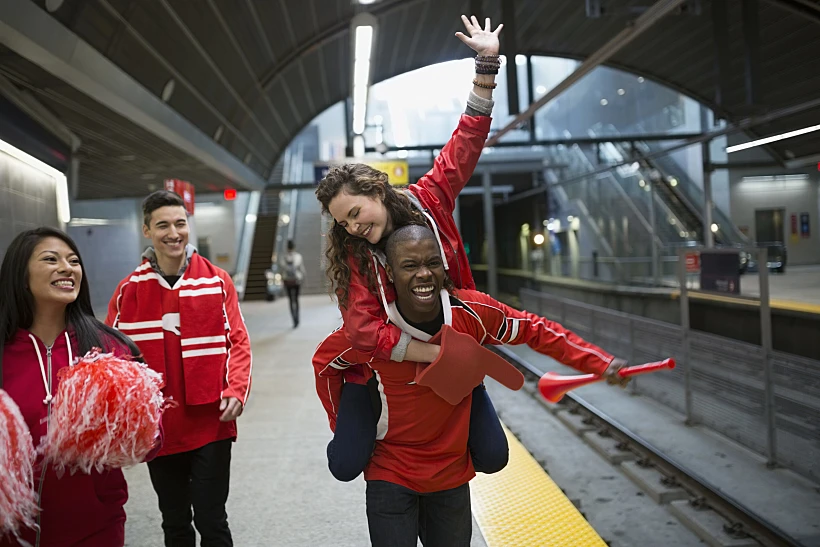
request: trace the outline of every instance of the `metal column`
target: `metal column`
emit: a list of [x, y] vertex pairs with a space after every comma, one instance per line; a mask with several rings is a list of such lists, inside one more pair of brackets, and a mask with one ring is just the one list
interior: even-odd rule
[[71, 200], [77, 200], [79, 193], [79, 178], [80, 160], [76, 153], [72, 153], [69, 162], [69, 167], [67, 177], [68, 194]]
[[492, 177], [489, 172], [485, 172], [482, 177], [483, 187], [483, 203], [484, 221], [487, 255], [487, 292], [494, 297], [498, 297], [497, 274], [497, 263], [495, 233], [492, 181]]
[[773, 365], [771, 360], [772, 344], [771, 312], [769, 290], [768, 249], [763, 248], [758, 250], [757, 255], [759, 275], [760, 295], [761, 346], [762, 350], [765, 404], [764, 409], [767, 431], [767, 466], [774, 467], [777, 463], [776, 401], [775, 396], [775, 383]]
[[[712, 175], [713, 169], [711, 159], [710, 140], [706, 140], [701, 144], [703, 168], [703, 188], [704, 192], [703, 239], [705, 247], [710, 248], [714, 248], [714, 236], [711, 230], [711, 226], [713, 222], [713, 207], [714, 209], [712, 186]], [[706, 107], [701, 106], [700, 115], [701, 131], [705, 133], [708, 123], [708, 112]]]
[[658, 254], [658, 248], [656, 240], [657, 225], [656, 221], [655, 188], [655, 182], [650, 179], [648, 183], [650, 191], [650, 225], [651, 231], [650, 235], [651, 253], [651, 272], [654, 285], [659, 287], [660, 283], [660, 278]]
[[460, 198], [457, 196], [454, 203], [453, 218], [456, 226], [460, 233], [461, 232], [460, 213]]
[[[692, 378], [692, 371], [690, 355], [690, 333], [689, 300], [687, 282], [686, 259], [687, 249], [678, 249], [678, 272], [680, 299], [680, 319], [682, 336], [681, 345], [681, 359], [684, 375], [685, 415], [686, 416], [685, 423], [690, 426], [695, 424], [693, 417]], [[693, 252], [691, 249], [687, 252]]]

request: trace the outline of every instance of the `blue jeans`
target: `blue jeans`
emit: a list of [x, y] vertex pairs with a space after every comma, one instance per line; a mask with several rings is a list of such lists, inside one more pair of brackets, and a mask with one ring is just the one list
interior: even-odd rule
[[421, 494], [399, 485], [383, 481], [368, 481], [366, 492], [366, 506], [371, 543], [373, 547], [416, 547], [418, 537], [424, 547], [469, 547], [471, 542], [472, 526], [469, 485], [465, 484], [453, 489]]
[[[378, 399], [373, 396], [376, 381], [373, 377], [370, 387], [360, 384], [346, 383], [343, 388], [338, 410], [335, 433], [327, 448], [329, 469], [336, 479], [344, 482], [351, 481], [363, 472], [373, 452], [376, 436], [376, 427], [380, 411]], [[475, 470], [486, 474], [496, 473], [505, 467], [508, 461], [509, 453], [507, 439], [495, 410], [483, 384], [474, 389], [472, 395], [468, 445]]]

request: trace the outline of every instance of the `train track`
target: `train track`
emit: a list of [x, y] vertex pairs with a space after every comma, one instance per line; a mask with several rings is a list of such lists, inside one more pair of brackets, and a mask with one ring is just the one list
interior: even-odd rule
[[[737, 538], [750, 537], [762, 545], [768, 547], [807, 547], [778, 527], [727, 494], [719, 490], [681, 463], [674, 460], [612, 418], [580, 397], [570, 392], [558, 403], [584, 416], [584, 421], [606, 431], [608, 435], [619, 441], [618, 448], [635, 453], [640, 465], [654, 467], [664, 476], [664, 482], [678, 486], [690, 494], [689, 503], [700, 508], [709, 508], [726, 520], [727, 524], [724, 528], [728, 535]], [[541, 370], [521, 358], [510, 350], [500, 345], [491, 348], [524, 373], [528, 379], [537, 381], [543, 374]]]

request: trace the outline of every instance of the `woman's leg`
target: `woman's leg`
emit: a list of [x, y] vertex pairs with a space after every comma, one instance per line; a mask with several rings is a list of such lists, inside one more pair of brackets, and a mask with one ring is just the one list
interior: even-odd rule
[[476, 471], [488, 474], [496, 473], [504, 468], [508, 462], [509, 456], [509, 449], [507, 439], [497, 414], [483, 384], [473, 389], [468, 444], [474, 467]]
[[370, 388], [366, 385], [351, 383], [344, 383], [338, 409], [335, 433], [327, 448], [328, 463], [330, 471], [337, 480], [346, 482], [351, 481], [362, 473], [372, 454], [375, 443], [377, 419], [372, 403]]

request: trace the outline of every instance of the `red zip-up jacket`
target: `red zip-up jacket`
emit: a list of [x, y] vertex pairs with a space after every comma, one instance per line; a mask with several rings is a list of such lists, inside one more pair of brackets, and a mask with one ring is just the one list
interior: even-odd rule
[[[88, 474], [66, 472], [59, 478], [51, 467], [38, 460], [34, 470], [36, 490], [40, 492], [39, 534], [33, 530], [25, 530], [20, 537], [32, 545], [43, 547], [120, 547], [124, 545], [126, 515], [123, 507], [128, 499], [127, 483], [120, 469]], [[4, 347], [2, 364], [3, 388], [18, 405], [33, 438], [34, 446], [38, 446], [41, 438], [47, 434], [51, 403], [44, 403], [49, 391], [53, 396], [57, 391], [59, 370], [68, 366], [72, 357], [77, 357], [75, 342], [65, 332], [58, 336], [51, 348], [26, 330], [20, 330]], [[0, 539], [0, 547], [10, 547], [19, 545], [15, 539], [9, 536]], [[48, 390], [43, 380], [41, 366], [48, 384]]]
[[[432, 169], [416, 183], [409, 186], [408, 190], [427, 215], [428, 224], [438, 237], [449, 276], [457, 288], [474, 289], [475, 285], [468, 260], [460, 234], [453, 218], [455, 200], [472, 175], [480, 156], [490, 129], [491, 118], [482, 116], [475, 117], [464, 114], [460, 119], [458, 126], [436, 160]], [[370, 290], [365, 276], [360, 273], [357, 258], [348, 257], [351, 272], [347, 306], [340, 308], [344, 322], [343, 331], [351, 346], [369, 357], [380, 359], [396, 358], [392, 353], [402, 335], [402, 330], [387, 322], [380, 296]], [[389, 282], [384, 268], [374, 256], [373, 266], [378, 272], [387, 302], [392, 302], [395, 298], [393, 287]]]
[[[381, 391], [383, 410], [377, 439], [394, 440], [397, 451], [409, 459], [422, 452], [402, 451], [401, 444], [410, 443], [431, 451], [448, 446], [439, 463], [434, 463], [435, 458], [431, 455], [427, 469], [408, 479], [406, 472], [399, 469], [401, 465], [414, 467], [396, 456], [391, 463], [376, 463], [374, 469], [390, 468], [385, 473], [391, 473], [413, 483], [398, 482], [412, 489], [427, 488], [421, 478], [449, 457], [454, 457], [450, 436], [463, 434], [450, 431], [445, 425], [461, 424], [461, 418], [469, 422], [470, 402], [466, 403], [466, 414], [457, 419], [451, 413], [462, 413], [461, 406], [452, 407], [428, 388], [413, 384], [418, 363], [410, 361], [399, 363], [371, 358], [366, 354], [351, 347], [341, 330], [337, 329], [318, 346], [312, 361], [318, 395], [328, 416], [330, 427], [334, 431], [343, 382], [343, 376], [350, 367], [366, 363], [376, 372], [383, 387]], [[505, 344], [514, 345], [526, 344], [536, 351], [582, 372], [600, 374], [606, 371], [613, 358], [611, 354], [586, 341], [557, 323], [528, 312], [515, 310], [486, 294], [472, 290], [456, 290], [445, 299], [446, 291], [441, 291], [445, 322], [456, 330], [474, 336], [479, 343], [497, 345]], [[396, 326], [424, 342], [432, 337], [405, 322], [394, 303], [385, 312]], [[383, 435], [387, 425], [395, 431], [405, 431], [409, 426], [413, 432], [409, 438], [403, 436], [387, 438]], [[442, 445], [432, 436], [423, 443], [419, 440], [419, 430], [427, 429], [443, 436]], [[459, 485], [440, 481], [435, 484], [439, 489], [452, 488]], [[463, 466], [449, 480], [465, 471]], [[389, 406], [392, 400], [398, 404]]]

